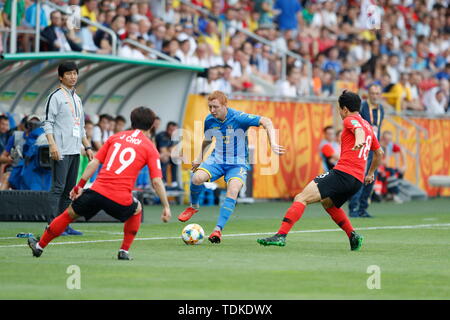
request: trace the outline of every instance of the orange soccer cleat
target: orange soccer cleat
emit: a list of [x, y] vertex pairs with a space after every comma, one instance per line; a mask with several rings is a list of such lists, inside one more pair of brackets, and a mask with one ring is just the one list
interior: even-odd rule
[[189, 220], [194, 214], [198, 212], [198, 210], [192, 207], [188, 207], [178, 216], [178, 220], [182, 222], [185, 222]]
[[219, 243], [221, 242], [222, 234], [220, 230], [216, 230], [212, 232], [208, 239], [212, 243]]

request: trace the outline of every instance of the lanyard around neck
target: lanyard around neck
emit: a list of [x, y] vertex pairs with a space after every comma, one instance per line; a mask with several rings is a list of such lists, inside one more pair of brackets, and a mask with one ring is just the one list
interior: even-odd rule
[[[378, 127], [379, 127], [381, 123], [381, 110], [379, 106], [377, 109], [377, 123], [374, 124]], [[370, 119], [371, 121], [371, 125], [374, 125], [373, 112], [373, 110], [370, 103], [368, 102], [366, 103], [368, 103]]]
[[78, 121], [79, 119], [80, 118], [76, 115], [78, 114], [77, 110], [78, 110], [74, 99], [72, 96], [73, 104], [68, 94], [66, 89], [65, 88], [61, 86], [61, 88], [66, 98], [68, 104], [71, 110], [74, 120]]

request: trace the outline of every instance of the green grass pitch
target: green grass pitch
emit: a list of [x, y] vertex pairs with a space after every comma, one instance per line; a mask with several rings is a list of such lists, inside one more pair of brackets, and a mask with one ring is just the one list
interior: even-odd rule
[[[248, 205], [238, 205], [225, 230], [225, 235], [220, 245], [213, 245], [207, 241], [197, 246], [186, 246], [179, 237], [183, 226], [176, 218], [184, 207], [176, 206], [172, 208], [172, 221], [165, 225], [159, 220], [160, 206], [145, 207], [145, 220], [130, 251], [134, 261], [117, 261], [116, 257], [121, 241], [122, 223], [75, 223], [73, 227], [84, 232], [84, 236], [71, 236], [54, 239], [56, 243], [86, 241], [82, 244], [49, 245], [40, 259], [32, 257], [25, 239], [13, 238], [18, 232], [29, 232], [40, 236], [46, 223], [14, 223], [0, 222], [0, 299], [254, 299], [258, 300], [271, 299], [450, 299], [450, 199], [441, 198], [422, 202], [412, 202], [400, 205], [390, 204], [373, 204], [370, 212], [376, 216], [372, 219], [352, 219], [353, 225], [365, 238], [361, 251], [351, 253], [347, 237], [318, 205], [309, 206], [287, 239], [287, 247], [263, 247], [256, 243], [256, 239], [275, 232], [290, 202], [273, 202]], [[208, 237], [218, 217], [218, 207], [205, 207], [189, 221], [202, 225]], [[72, 265], [79, 265], [81, 289], [68, 289], [66, 285], [68, 277], [67, 268]], [[371, 264], [380, 267], [380, 289], [368, 289], [367, 280], [373, 274], [366, 272]]]

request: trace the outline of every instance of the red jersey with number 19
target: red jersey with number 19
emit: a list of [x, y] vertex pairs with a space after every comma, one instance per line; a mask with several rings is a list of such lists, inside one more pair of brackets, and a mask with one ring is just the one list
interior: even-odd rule
[[142, 168], [148, 164], [151, 178], [162, 177], [159, 152], [149, 138], [143, 134], [140, 130], [130, 130], [117, 133], [108, 139], [95, 156], [103, 165], [91, 189], [113, 201], [125, 206], [132, 204], [132, 191], [136, 180]]
[[[341, 151], [340, 158], [334, 169], [344, 172], [351, 175], [364, 183], [364, 177], [366, 168], [366, 164], [369, 153], [369, 151], [373, 151], [379, 149], [380, 145], [371, 125], [359, 115], [351, 115], [345, 118], [343, 122], [343, 129], [341, 137]], [[363, 129], [365, 134], [365, 144], [361, 150], [352, 150], [355, 143], [355, 136], [354, 131], [358, 128]]]

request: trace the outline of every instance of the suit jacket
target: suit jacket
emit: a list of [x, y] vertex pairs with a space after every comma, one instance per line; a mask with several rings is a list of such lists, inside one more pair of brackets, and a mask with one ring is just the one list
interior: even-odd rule
[[[57, 28], [53, 25], [49, 26], [48, 26], [41, 31], [41, 37], [42, 37], [44, 41], [46, 41], [48, 45], [49, 51], [59, 51], [60, 49], [55, 46], [54, 43], [57, 38], [55, 28]], [[82, 48], [77, 44], [66, 37], [67, 40], [70, 46], [73, 51], [82, 51]]]
[[361, 117], [367, 121], [373, 126], [377, 126], [377, 138], [380, 139], [380, 136], [382, 124], [384, 117], [384, 109], [382, 105], [380, 104], [378, 105], [378, 109], [372, 109], [372, 118], [370, 115], [370, 110], [369, 105], [367, 101], [364, 101], [361, 105], [360, 113]]

